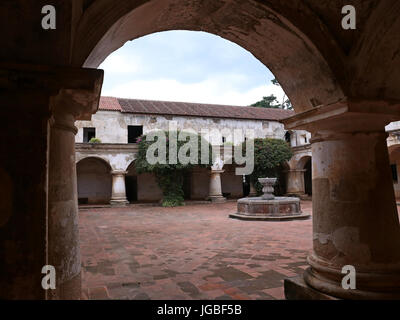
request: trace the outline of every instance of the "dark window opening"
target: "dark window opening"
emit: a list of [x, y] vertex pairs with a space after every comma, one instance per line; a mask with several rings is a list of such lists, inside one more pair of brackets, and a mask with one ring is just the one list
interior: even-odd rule
[[222, 137], [222, 143], [225, 143], [226, 141], [226, 137]]
[[141, 136], [143, 133], [143, 126], [128, 126], [128, 143], [136, 143], [137, 138]]
[[289, 143], [291, 142], [291, 134], [288, 130], [285, 134], [285, 141]]
[[83, 142], [86, 143], [90, 142], [91, 139], [96, 137], [96, 129], [94, 128], [83, 128]]
[[398, 182], [397, 166], [396, 164], [392, 164], [391, 166], [392, 176], [394, 182]]

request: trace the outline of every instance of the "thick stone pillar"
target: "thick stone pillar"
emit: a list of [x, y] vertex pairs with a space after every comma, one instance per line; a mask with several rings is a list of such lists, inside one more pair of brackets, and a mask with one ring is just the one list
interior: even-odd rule
[[[54, 224], [54, 208], [60, 203], [60, 210], [63, 211], [62, 205], [64, 193], [69, 198], [71, 186], [70, 181], [67, 177], [74, 171], [68, 169], [63, 176], [54, 177], [55, 170], [49, 159], [56, 159], [62, 163], [69, 160], [74, 154], [69, 144], [64, 146], [64, 133], [56, 132], [52, 138], [53, 124], [70, 127], [70, 118], [62, 119], [60, 112], [56, 115], [53, 107], [61, 94], [72, 90], [80, 93], [74, 97], [81, 102], [90, 100], [89, 107], [80, 116], [84, 120], [97, 109], [103, 73], [98, 70], [56, 67], [37, 65], [0, 63], [0, 99], [2, 103], [0, 110], [0, 117], [3, 121], [0, 130], [0, 190], [2, 195], [0, 199], [0, 291], [0, 299], [47, 299], [53, 296], [52, 290], [43, 290], [41, 283], [43, 278], [42, 267], [51, 264], [57, 265], [52, 253], [57, 246], [57, 237], [48, 225]], [[60, 263], [56, 271], [57, 278], [67, 266]], [[91, 99], [84, 99], [83, 94], [91, 93]], [[70, 216], [61, 222], [69, 225]], [[57, 229], [57, 233], [66, 233], [65, 229]], [[61, 240], [57, 247], [63, 246], [66, 242]], [[54, 143], [58, 135], [60, 140]], [[60, 168], [66, 169], [61, 163]], [[53, 180], [62, 179], [57, 183]]]
[[287, 183], [287, 189], [286, 193], [289, 195], [300, 196], [305, 195], [305, 191], [304, 174], [306, 170], [302, 169], [292, 169], [285, 172], [287, 175], [286, 179]]
[[[398, 119], [399, 106], [369, 103], [354, 103], [348, 102], [316, 109], [285, 120], [286, 128], [304, 128], [312, 133], [313, 189], [313, 252], [308, 258], [309, 267], [304, 274], [305, 284], [314, 290], [333, 297], [352, 299], [377, 299], [400, 298], [400, 229], [389, 163], [384, 126], [390, 122]], [[347, 265], [355, 266], [356, 274], [356, 289], [346, 289], [342, 287], [342, 268]], [[286, 296], [294, 296], [289, 291]]]
[[120, 171], [116, 170], [111, 172], [112, 176], [112, 194], [110, 204], [113, 206], [125, 206], [129, 203], [127, 199], [126, 194], [125, 177], [127, 173], [127, 171]]
[[211, 170], [210, 173], [209, 194], [208, 199], [212, 201], [213, 202], [225, 202], [226, 198], [223, 197], [222, 193], [221, 174], [225, 171], [223, 170]]
[[[49, 108], [50, 92], [40, 92], [19, 86], [21, 79], [25, 79], [26, 73], [21, 70], [18, 74], [12, 73], [12, 77], [2, 77], [3, 72], [9, 71], [0, 68], [0, 99], [1, 103], [0, 116], [2, 123], [0, 127], [0, 300], [39, 299], [46, 299], [46, 292], [40, 287], [43, 276], [42, 269], [47, 263], [47, 233], [48, 161], [47, 157], [50, 113]], [[6, 82], [12, 79], [16, 81], [15, 88], [3, 87]]]

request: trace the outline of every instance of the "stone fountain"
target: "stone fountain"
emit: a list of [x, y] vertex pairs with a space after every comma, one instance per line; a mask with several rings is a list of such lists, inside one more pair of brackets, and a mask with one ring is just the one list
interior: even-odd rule
[[274, 191], [274, 186], [278, 178], [259, 178], [258, 180], [263, 186], [262, 190], [264, 194], [260, 197], [250, 197], [239, 199], [237, 203], [237, 212], [233, 214], [229, 217], [243, 220], [280, 221], [285, 220], [306, 219], [310, 217], [310, 215], [301, 212], [300, 203], [300, 199], [293, 197], [275, 197], [273, 193]]

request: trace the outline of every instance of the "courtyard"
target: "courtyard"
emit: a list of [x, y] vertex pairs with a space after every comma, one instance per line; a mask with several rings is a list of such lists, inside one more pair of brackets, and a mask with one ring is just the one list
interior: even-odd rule
[[[306, 258], [312, 247], [312, 219], [281, 222], [265, 222], [243, 221], [228, 218], [228, 214], [236, 211], [236, 200], [220, 204], [191, 204], [176, 208], [166, 208], [144, 204], [137, 204], [122, 208], [109, 208], [87, 209], [80, 211], [80, 238], [81, 242], [83, 299], [219, 299], [284, 299], [283, 279], [302, 274], [307, 265]], [[311, 213], [311, 201], [302, 201], [302, 211]]]

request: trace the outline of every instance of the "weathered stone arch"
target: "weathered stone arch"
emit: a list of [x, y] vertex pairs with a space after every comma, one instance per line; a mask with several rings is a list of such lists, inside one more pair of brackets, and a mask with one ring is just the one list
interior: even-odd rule
[[78, 196], [78, 200], [83, 204], [109, 203], [111, 198], [112, 176], [111, 174], [112, 170], [111, 165], [105, 160], [99, 157], [90, 156], [80, 160], [77, 164], [77, 176]]
[[133, 167], [135, 167], [136, 163], [136, 159], [133, 160], [129, 163], [128, 164], [125, 170], [125, 171], [129, 172], [129, 170]]
[[285, 170], [290, 170], [290, 165], [288, 161], [286, 161], [281, 164], [284, 171]]
[[300, 169], [298, 170], [304, 169], [304, 167], [308, 161], [310, 161], [312, 159], [311, 155], [306, 155], [302, 157], [297, 161], [296, 168], [296, 169]]
[[109, 169], [111, 173], [112, 167], [109, 161], [106, 156], [98, 155], [81, 155], [83, 156], [76, 155], [76, 165], [77, 165], [83, 161], [90, 159], [95, 159], [101, 162], [109, 168]]
[[[281, 1], [269, 1], [269, 5], [255, 1], [224, 0], [202, 1], [157, 0], [148, 2], [100, 0], [93, 3], [84, 13], [77, 28], [72, 59], [73, 65], [96, 68], [111, 53], [119, 48], [126, 42], [151, 33], [177, 29], [209, 32], [234, 42], [248, 50], [270, 69], [274, 73], [293, 103], [297, 112], [304, 111], [321, 104], [332, 104], [344, 98], [343, 90], [336, 79], [341, 78], [343, 53], [332, 36], [316, 14], [301, 2], [297, 2], [297, 8], [292, 8]], [[310, 28], [308, 19], [312, 19], [319, 28], [316, 33], [315, 28]], [[302, 17], [297, 14], [300, 8], [303, 13]], [[332, 71], [338, 72], [338, 78]]]

